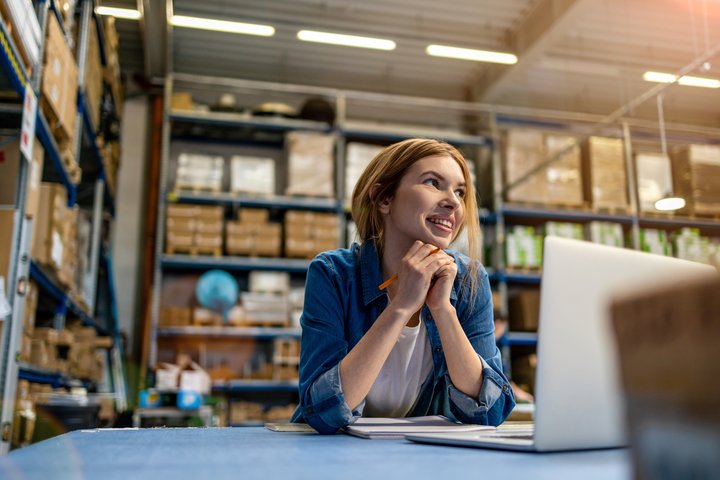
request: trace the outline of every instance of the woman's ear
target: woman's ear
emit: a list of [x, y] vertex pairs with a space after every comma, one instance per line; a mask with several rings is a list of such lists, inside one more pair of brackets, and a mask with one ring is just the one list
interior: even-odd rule
[[381, 199], [377, 198], [377, 194], [378, 196], [381, 186], [378, 182], [372, 185], [370, 192], [370, 196], [372, 203], [376, 204], [380, 213], [383, 214], [388, 214], [390, 210], [390, 197], [385, 197]]

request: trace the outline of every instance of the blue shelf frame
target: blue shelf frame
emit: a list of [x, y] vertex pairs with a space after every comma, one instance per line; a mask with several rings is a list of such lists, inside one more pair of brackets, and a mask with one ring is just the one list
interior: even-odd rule
[[303, 120], [272, 117], [252, 116], [245, 117], [240, 114], [236, 114], [220, 112], [212, 112], [206, 113], [174, 110], [169, 112], [168, 116], [170, 121], [214, 125], [244, 127], [249, 127], [274, 131], [284, 131], [303, 130], [321, 132], [329, 132], [333, 131], [333, 127], [326, 123]]
[[268, 271], [284, 271], [292, 273], [305, 273], [309, 266], [311, 260], [265, 257], [250, 257], [228, 256], [219, 257], [205, 256], [177, 255], [168, 255], [166, 254], [161, 257], [160, 262], [161, 267], [166, 270], [178, 269], [183, 270], [191, 269], [198, 270], [206, 270], [216, 268], [231, 271], [263, 270]]
[[532, 284], [536, 285], [541, 283], [541, 274], [539, 273], [508, 271], [491, 271], [488, 272], [491, 281], [496, 282], [501, 282], [523, 284]]
[[212, 391], [217, 392], [241, 393], [248, 392], [298, 392], [299, 388], [298, 381], [255, 380], [231, 380], [222, 384], [216, 384], [212, 386]]
[[535, 332], [508, 332], [501, 338], [499, 342], [501, 345], [514, 346], [537, 346], [538, 338], [538, 334]]
[[[77, 109], [81, 112], [83, 121], [83, 130], [90, 147], [94, 161], [98, 169], [98, 177], [106, 181], [107, 177], [102, 153], [97, 144], [97, 134], [93, 125], [91, 117], [86, 105], [84, 92], [78, 90], [77, 99]], [[113, 217], [115, 213], [114, 199], [106, 186], [104, 190], [105, 200]]]
[[619, 223], [629, 225], [633, 223], [633, 216], [629, 215], [618, 215], [606, 213], [594, 212], [577, 210], [545, 209], [534, 208], [510, 205], [502, 208], [502, 213], [505, 217], [518, 218], [540, 218], [548, 220], [580, 222], [603, 221]]
[[29, 364], [21, 364], [18, 371], [18, 378], [34, 383], [49, 384], [54, 388], [75, 386], [79, 383], [87, 389], [91, 384], [88, 380], [77, 379], [59, 373], [51, 372], [33, 366]]
[[[338, 131], [346, 137], [359, 137], [368, 139], [383, 140], [394, 142], [401, 141], [418, 135], [406, 134], [399, 132], [385, 132], [374, 130], [365, 130], [361, 128], [351, 128], [343, 128]], [[492, 140], [484, 137], [462, 136], [455, 136], [451, 135], [443, 136], [442, 132], [438, 132], [437, 138], [451, 144], [463, 146], [492, 146]]]
[[237, 338], [254, 338], [260, 340], [269, 340], [277, 338], [291, 338], [300, 339], [302, 333], [300, 328], [260, 327], [236, 327], [214, 326], [190, 326], [184, 327], [180, 326], [176, 327], [169, 326], [167, 327], [158, 327], [157, 332], [157, 337], [174, 337], [193, 336], [214, 337]]
[[30, 278], [37, 282], [40, 287], [46, 292], [50, 294], [59, 304], [59, 309], [65, 309], [79, 318], [84, 325], [93, 327], [101, 335], [108, 335], [107, 330], [98, 324], [79, 305], [72, 301], [65, 291], [51, 278], [41, 266], [34, 261], [30, 262]]
[[308, 210], [337, 213], [339, 214], [344, 212], [341, 202], [334, 199], [326, 198], [275, 196], [268, 196], [264, 197], [247, 194], [219, 193], [211, 193], [179, 191], [168, 193], [167, 202], [176, 202], [197, 204], [226, 205], [245, 207], [270, 208], [288, 210]]

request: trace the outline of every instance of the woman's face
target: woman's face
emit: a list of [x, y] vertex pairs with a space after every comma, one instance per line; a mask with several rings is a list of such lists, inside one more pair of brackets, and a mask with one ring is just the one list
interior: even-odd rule
[[414, 163], [405, 173], [393, 197], [379, 205], [385, 222], [384, 238], [387, 246], [391, 243], [401, 248], [408, 248], [414, 241], [419, 240], [444, 249], [453, 241], [464, 220], [464, 197], [466, 190], [465, 180], [461, 168], [455, 160], [448, 155], [438, 155], [424, 158]]

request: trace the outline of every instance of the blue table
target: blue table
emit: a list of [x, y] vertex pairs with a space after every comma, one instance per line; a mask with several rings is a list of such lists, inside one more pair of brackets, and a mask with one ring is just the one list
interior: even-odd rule
[[475, 449], [414, 444], [403, 440], [367, 440], [343, 435], [325, 436], [303, 433], [272, 432], [261, 427], [246, 428], [204, 428], [97, 430], [76, 431], [18, 450], [0, 458], [0, 480], [51, 479], [100, 479], [104, 480], [171, 479], [287, 480], [296, 478], [311, 479], [354, 480], [407, 479], [450, 480], [561, 479], [604, 480], [632, 478], [628, 450], [612, 450], [550, 454], [529, 454]]

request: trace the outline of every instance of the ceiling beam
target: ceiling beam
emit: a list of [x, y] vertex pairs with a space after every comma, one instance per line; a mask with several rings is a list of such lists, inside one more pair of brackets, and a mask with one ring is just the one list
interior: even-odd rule
[[567, 33], [577, 22], [595, 1], [591, 0], [541, 0], [524, 20], [519, 23], [517, 29], [510, 34], [508, 43], [510, 50], [518, 56], [518, 63], [509, 67], [498, 67], [485, 69], [484, 75], [474, 86], [474, 95], [477, 101], [490, 102], [497, 101], [505, 86], [522, 76], [527, 69], [537, 64], [558, 39]]
[[172, 12], [171, 0], [166, 2], [154, 0], [137, 0], [137, 7], [141, 14], [141, 30], [143, 35], [145, 76], [149, 81], [161, 81], [168, 71], [168, 56], [167, 47], [169, 43], [167, 18]]

